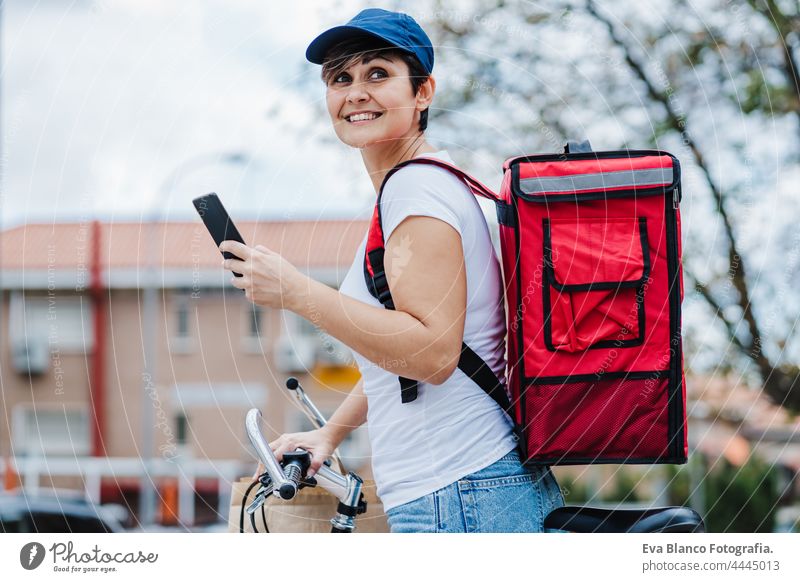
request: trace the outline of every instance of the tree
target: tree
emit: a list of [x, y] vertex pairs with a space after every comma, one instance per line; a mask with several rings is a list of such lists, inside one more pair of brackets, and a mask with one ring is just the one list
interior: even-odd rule
[[[733, 368], [760, 380], [766, 395], [775, 403], [800, 412], [800, 349], [794, 331], [800, 307], [794, 287], [799, 282], [800, 240], [793, 217], [800, 215], [800, 204], [790, 185], [800, 177], [800, 90], [797, 61], [800, 21], [796, 2], [773, 0], [675, 0], [632, 4], [589, 1], [528, 3], [499, 1], [458, 3], [458, 10], [440, 0], [430, 12], [416, 12], [414, 3], [402, 5], [438, 39], [437, 55], [447, 73], [439, 76], [438, 108], [431, 114], [431, 129], [442, 134], [444, 143], [470, 144], [473, 167], [497, 157], [559, 150], [568, 137], [590, 136], [596, 149], [653, 146], [676, 152], [684, 168], [684, 230], [684, 271], [688, 289], [684, 322], [692, 365], [723, 370]], [[708, 326], [697, 308], [700, 304], [718, 326]]]
[[703, 482], [708, 508], [704, 517], [707, 531], [727, 533], [755, 533], [770, 532], [774, 530], [777, 501], [776, 493], [778, 476], [775, 467], [752, 455], [742, 467], [735, 467], [723, 458], [707, 474]]

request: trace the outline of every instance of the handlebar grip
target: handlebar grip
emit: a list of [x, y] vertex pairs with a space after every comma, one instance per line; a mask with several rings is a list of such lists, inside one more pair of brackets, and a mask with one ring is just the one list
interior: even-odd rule
[[283, 454], [284, 465], [283, 470], [286, 480], [280, 486], [278, 491], [281, 498], [285, 500], [290, 500], [296, 495], [301, 480], [310, 465], [311, 456], [309, 452], [298, 448], [295, 452], [287, 452]]
[[280, 486], [279, 491], [280, 497], [285, 500], [290, 500], [296, 495], [301, 477], [302, 469], [297, 461], [292, 461], [284, 467], [284, 471], [287, 481]]

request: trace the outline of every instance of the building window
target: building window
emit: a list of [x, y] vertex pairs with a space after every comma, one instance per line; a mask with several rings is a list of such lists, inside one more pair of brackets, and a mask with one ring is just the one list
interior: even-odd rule
[[187, 444], [188, 424], [188, 417], [183, 413], [178, 413], [175, 418], [176, 426], [176, 441], [178, 445], [183, 445]]
[[249, 337], [260, 339], [262, 335], [262, 331], [263, 309], [259, 306], [255, 304], [251, 304], [249, 311]]
[[262, 307], [248, 301], [245, 305], [244, 314], [244, 332], [242, 338], [243, 349], [248, 353], [255, 354], [259, 354], [263, 353], [264, 347], [263, 342], [267, 330], [265, 322], [268, 311]]
[[295, 334], [292, 338], [296, 343], [309, 344], [313, 350], [315, 363], [337, 367], [352, 366], [354, 362], [352, 350], [341, 341], [319, 328], [313, 322], [293, 313], [295, 322]]
[[52, 455], [85, 456], [91, 453], [91, 442], [88, 410], [82, 409], [35, 407], [31, 404], [23, 404], [15, 409], [12, 421], [13, 425], [14, 453], [18, 455], [37, 456]]
[[190, 321], [191, 313], [190, 308], [189, 295], [185, 293], [180, 292], [173, 295], [173, 317], [172, 332], [170, 342], [170, 348], [173, 353], [187, 353], [191, 351], [192, 345], [192, 340], [190, 328], [191, 323]]
[[19, 292], [12, 292], [10, 296], [9, 317], [9, 336], [12, 346], [21, 344], [42, 343], [48, 345], [51, 351], [56, 350], [68, 353], [90, 353], [94, 346], [94, 331], [91, 302], [87, 297], [54, 293], [50, 295], [35, 295]]
[[177, 337], [189, 337], [189, 313], [188, 306], [185, 302], [181, 301], [177, 310]]
[[318, 340], [321, 332], [313, 323], [305, 318], [295, 314], [296, 325], [296, 329], [299, 336], [313, 340]]

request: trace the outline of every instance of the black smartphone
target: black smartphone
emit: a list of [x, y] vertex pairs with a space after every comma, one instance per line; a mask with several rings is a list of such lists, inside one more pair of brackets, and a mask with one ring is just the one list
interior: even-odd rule
[[[225, 240], [234, 240], [246, 245], [243, 239], [220, 200], [216, 193], [210, 193], [194, 199], [193, 203], [197, 211], [218, 247]], [[226, 251], [221, 253], [226, 259], [231, 258], [240, 259], [230, 252]], [[241, 277], [241, 274], [234, 272], [235, 277]]]

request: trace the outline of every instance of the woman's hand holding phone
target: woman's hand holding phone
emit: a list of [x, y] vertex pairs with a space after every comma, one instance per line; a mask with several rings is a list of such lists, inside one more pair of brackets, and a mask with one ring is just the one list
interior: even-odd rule
[[261, 245], [250, 247], [234, 240], [225, 240], [218, 247], [223, 252], [229, 252], [239, 258], [222, 259], [223, 268], [244, 275], [232, 278], [231, 283], [234, 287], [244, 290], [247, 298], [254, 303], [262, 306], [283, 309], [290, 308], [291, 301], [297, 298], [307, 284], [305, 276], [279, 254]]
[[225, 258], [222, 262], [223, 266], [234, 274], [232, 281], [233, 286], [244, 290], [248, 299], [259, 305], [277, 308], [290, 308], [289, 301], [308, 286], [307, 278], [278, 254], [263, 246], [249, 247], [245, 242], [216, 193], [212, 193], [193, 199], [193, 204], [215, 242]]

